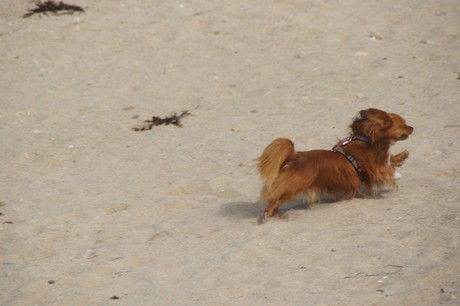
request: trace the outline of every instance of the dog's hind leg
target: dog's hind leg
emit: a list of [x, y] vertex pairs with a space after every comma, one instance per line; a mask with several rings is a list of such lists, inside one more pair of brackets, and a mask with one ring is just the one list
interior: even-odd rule
[[278, 209], [281, 204], [282, 201], [280, 199], [276, 199], [278, 200], [271, 201], [261, 216], [259, 217], [258, 222], [259, 225], [265, 223]]
[[288, 194], [284, 194], [279, 198], [275, 200], [271, 201], [263, 213], [258, 220], [258, 224], [262, 224], [264, 223], [271, 217], [276, 213], [280, 205], [289, 201], [295, 198], [295, 195]]

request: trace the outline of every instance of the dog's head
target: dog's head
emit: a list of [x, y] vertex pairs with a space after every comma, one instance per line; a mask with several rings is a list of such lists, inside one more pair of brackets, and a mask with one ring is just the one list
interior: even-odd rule
[[381, 110], [374, 108], [370, 108], [365, 110], [361, 110], [350, 126], [354, 135], [359, 136], [365, 136], [369, 138], [372, 143], [384, 140], [394, 142], [407, 139], [409, 135], [413, 133], [413, 127], [407, 125], [404, 119], [399, 115], [391, 113], [387, 113]]
[[387, 114], [389, 115], [393, 122], [393, 124], [389, 130], [388, 129], [389, 138], [394, 141], [404, 140], [408, 138], [413, 132], [413, 127], [410, 126], [406, 124], [406, 122], [402, 117], [397, 114], [391, 113]]

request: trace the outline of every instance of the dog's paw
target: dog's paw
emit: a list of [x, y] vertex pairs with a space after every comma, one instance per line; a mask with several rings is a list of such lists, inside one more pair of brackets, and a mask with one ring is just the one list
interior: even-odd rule
[[265, 213], [263, 213], [257, 220], [257, 224], [260, 225], [264, 224], [264, 222], [265, 224], [267, 220], [267, 216], [266, 218]]
[[393, 176], [394, 180], [398, 180], [403, 176], [397, 171], [395, 171]]
[[390, 160], [391, 165], [394, 167], [400, 167], [404, 164], [405, 160], [409, 157], [409, 152], [407, 150], [395, 155], [391, 155]]

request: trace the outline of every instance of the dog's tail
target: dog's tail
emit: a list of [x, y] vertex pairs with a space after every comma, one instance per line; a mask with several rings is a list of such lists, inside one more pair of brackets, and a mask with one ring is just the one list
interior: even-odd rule
[[294, 147], [294, 143], [290, 140], [286, 138], [278, 138], [273, 141], [268, 145], [259, 158], [258, 170], [261, 177], [265, 184], [265, 188], [270, 189], [270, 187], [278, 175], [281, 167], [286, 158], [291, 155], [296, 153]]

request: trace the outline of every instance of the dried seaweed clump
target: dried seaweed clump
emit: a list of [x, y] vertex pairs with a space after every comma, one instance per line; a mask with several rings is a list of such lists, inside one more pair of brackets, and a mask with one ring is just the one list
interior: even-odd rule
[[43, 14], [47, 16], [47, 13], [52, 13], [55, 15], [73, 14], [75, 12], [84, 12], [84, 9], [76, 5], [72, 5], [61, 2], [58, 3], [54, 1], [48, 1], [42, 2], [40, 1], [36, 1], [35, 4], [37, 7], [33, 9], [29, 9], [27, 13], [22, 18], [27, 18], [35, 14]]
[[181, 114], [177, 115], [177, 113], [174, 114], [170, 116], [163, 118], [161, 118], [157, 116], [153, 116], [151, 120], [145, 120], [143, 126], [133, 128], [134, 131], [140, 131], [151, 130], [154, 126], [163, 125], [167, 125], [171, 124], [175, 125], [179, 127], [182, 127], [181, 120], [182, 118], [192, 114], [188, 111], [183, 111]]

